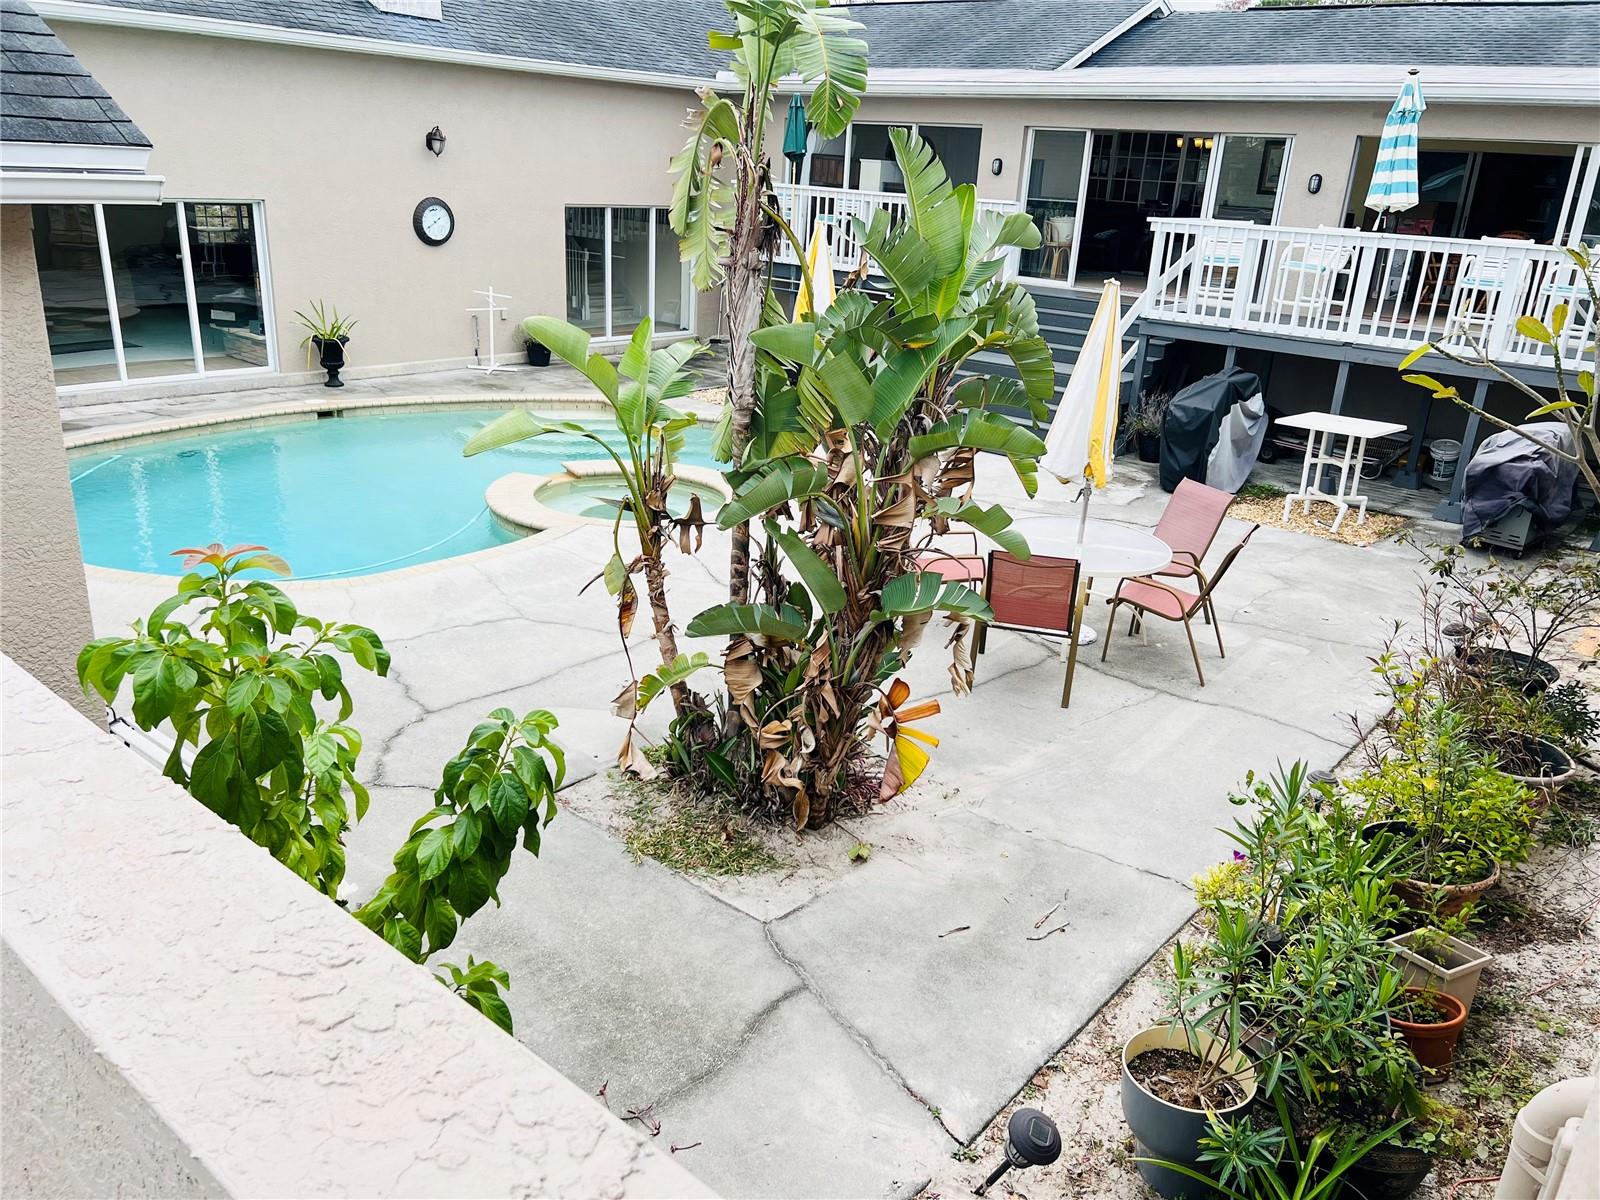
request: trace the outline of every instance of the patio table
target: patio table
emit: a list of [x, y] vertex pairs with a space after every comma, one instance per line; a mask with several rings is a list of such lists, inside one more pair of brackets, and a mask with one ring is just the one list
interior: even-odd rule
[[[1359, 494], [1361, 465], [1364, 460], [1367, 439], [1405, 432], [1405, 424], [1371, 420], [1324, 412], [1308, 412], [1280, 418], [1276, 424], [1307, 430], [1309, 434], [1299, 489], [1285, 498], [1282, 518], [1287, 520], [1292, 504], [1299, 500], [1307, 513], [1313, 500], [1325, 500], [1335, 505], [1337, 512], [1330, 531], [1336, 532], [1350, 508], [1359, 508], [1358, 524], [1365, 522], [1368, 497]], [[1338, 468], [1337, 490], [1330, 493], [1322, 489], [1320, 467]], [[1338, 448], [1337, 438], [1345, 439], [1342, 453]]]
[[1075, 599], [1066, 674], [1061, 707], [1069, 706], [1086, 604], [1096, 575], [1120, 579], [1147, 574], [1166, 566], [1172, 559], [1171, 546], [1149, 533], [1093, 518], [1085, 520], [1075, 515], [1027, 517], [1016, 520], [1012, 526], [1025, 537], [1032, 554], [1077, 560], [1079, 584]]

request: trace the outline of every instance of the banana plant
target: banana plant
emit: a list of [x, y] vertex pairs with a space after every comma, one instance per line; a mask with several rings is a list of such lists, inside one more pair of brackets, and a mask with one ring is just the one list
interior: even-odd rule
[[[643, 576], [663, 668], [638, 678], [629, 655], [630, 683], [616, 703], [619, 713], [629, 720], [629, 732], [618, 758], [624, 766], [648, 775], [649, 769], [633, 738], [641, 688], [649, 686], [648, 697], [668, 690], [678, 715], [705, 704], [688, 686], [686, 664], [711, 665], [679, 654], [667, 594], [664, 548], [674, 539], [685, 553], [697, 546], [705, 522], [699, 498], [693, 496], [682, 518], [669, 511], [668, 496], [675, 481], [674, 464], [684, 444], [684, 431], [696, 424], [695, 418], [672, 408], [670, 402], [688, 396], [694, 384], [687, 365], [707, 348], [701, 343], [685, 339], [652, 351], [650, 320], [641, 321], [617, 364], [591, 348], [589, 333], [565, 321], [545, 315], [526, 318], [522, 329], [583, 374], [609, 402], [622, 445], [620, 452], [595, 432], [575, 422], [547, 420], [524, 409], [506, 413], [477, 432], [464, 446], [467, 457], [551, 432], [579, 436], [592, 442], [617, 465], [626, 492], [612, 523], [613, 552], [599, 577], [617, 603], [618, 627], [625, 653], [640, 599], [632, 577]], [[639, 547], [638, 553], [624, 553], [623, 520], [630, 522]]]
[[[861, 24], [829, 11], [828, 0], [726, 0], [734, 31], [713, 30], [707, 35], [711, 49], [727, 52], [740, 89], [730, 97], [706, 87], [700, 93], [701, 105], [689, 113], [689, 138], [671, 163], [676, 179], [669, 219], [697, 290], [722, 285], [728, 324], [727, 460], [737, 464], [744, 459], [757, 407], [755, 350], [749, 337], [761, 323], [773, 248], [783, 222], [772, 201], [772, 175], [767, 143], [778, 81], [795, 76], [808, 89], [807, 120], [823, 138], [842, 135], [858, 106], [867, 78], [867, 44], [854, 34]], [[737, 602], [748, 598], [748, 528], [740, 525], [734, 535], [730, 567], [730, 599]]]
[[[935, 532], [962, 522], [1024, 556], [1028, 549], [1002, 508], [970, 502], [974, 453], [987, 449], [1008, 459], [1031, 494], [1041, 438], [999, 408], [1039, 411], [1053, 387], [1053, 368], [1028, 294], [1000, 277], [1008, 248], [1038, 246], [1039, 232], [1026, 217], [978, 214], [971, 186], [953, 187], [927, 144], [895, 129], [892, 147], [907, 181], [907, 212], [898, 222], [882, 211], [857, 231], [892, 286], [883, 297], [847, 290], [824, 315], [790, 323], [770, 304], [767, 323], [751, 335], [762, 393], [732, 499], [718, 513], [721, 528], [755, 525], [764, 532], [753, 568], [754, 602], [731, 602], [700, 613], [685, 629], [689, 636], [729, 636], [723, 664], [734, 730], [717, 741], [696, 719], [676, 723], [675, 737], [706, 742], [697, 759], [723, 779], [721, 764], [752, 767], [759, 793], [770, 807], [787, 808], [797, 825], [821, 823], [840, 792], [876, 794], [858, 780], [868, 741], [909, 698], [903, 682], [892, 679], [936, 613], [951, 623], [952, 681], [959, 692], [969, 681], [968, 630], [991, 613], [972, 588], [917, 570], [917, 554]], [[1003, 353], [1018, 368], [1017, 380], [956, 377], [979, 352]], [[923, 760], [897, 746], [881, 789], [891, 794], [913, 780]]]

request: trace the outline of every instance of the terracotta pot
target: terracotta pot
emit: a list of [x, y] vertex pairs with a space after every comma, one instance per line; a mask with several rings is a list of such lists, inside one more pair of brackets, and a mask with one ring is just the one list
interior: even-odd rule
[[[1198, 1166], [1199, 1139], [1208, 1132], [1209, 1120], [1206, 1111], [1185, 1108], [1165, 1101], [1144, 1087], [1130, 1072], [1128, 1062], [1147, 1051], [1162, 1049], [1189, 1050], [1183, 1029], [1160, 1025], [1145, 1029], [1125, 1043], [1122, 1060], [1121, 1098], [1124, 1115], [1134, 1136], [1136, 1157], [1166, 1160], [1194, 1167]], [[1199, 1185], [1190, 1176], [1143, 1161], [1137, 1165], [1142, 1178], [1163, 1197], [1199, 1196]], [[1227, 1121], [1242, 1116], [1256, 1100], [1256, 1078], [1253, 1066], [1242, 1052], [1222, 1060], [1244, 1089], [1247, 1097], [1237, 1105], [1217, 1112], [1216, 1116]], [[1202, 1054], [1220, 1056], [1227, 1054], [1223, 1043], [1199, 1030], [1195, 1036]]]
[[[1456, 915], [1469, 903], [1475, 902], [1499, 882], [1501, 868], [1496, 863], [1490, 874], [1481, 880], [1466, 884], [1440, 884], [1402, 877], [1390, 878], [1390, 886], [1394, 893], [1411, 910], [1437, 919]], [[1387, 820], [1367, 824], [1361, 834], [1368, 842], [1383, 832], [1402, 839], [1416, 836], [1415, 827], [1408, 822], [1400, 820]]]
[[1438, 1010], [1440, 1020], [1435, 1023], [1414, 1022], [1391, 1015], [1392, 1025], [1412, 1051], [1420, 1065], [1438, 1073], [1448, 1072], [1452, 1061], [1455, 1048], [1467, 1016], [1466, 1008], [1459, 999], [1447, 993], [1426, 991], [1420, 988], [1407, 988], [1405, 994], [1410, 997], [1424, 998]]
[[[1575, 776], [1577, 768], [1573, 759], [1559, 746], [1543, 738], [1524, 734], [1514, 735], [1508, 740], [1515, 741], [1522, 752], [1519, 758], [1538, 761], [1541, 765], [1537, 774], [1529, 775], [1521, 774], [1502, 763], [1501, 770], [1531, 790], [1535, 795], [1530, 805], [1541, 812], [1548, 807], [1560, 790]], [[1519, 761], [1517, 765], [1527, 769], [1527, 764]]]

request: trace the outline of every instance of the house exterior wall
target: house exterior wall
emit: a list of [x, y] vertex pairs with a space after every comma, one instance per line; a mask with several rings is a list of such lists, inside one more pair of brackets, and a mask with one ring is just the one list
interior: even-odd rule
[[[1181, 131], [1186, 133], [1287, 135], [1295, 138], [1284, 173], [1284, 192], [1280, 223], [1293, 226], [1341, 225], [1359, 136], [1375, 136], [1381, 129], [1388, 105], [1376, 103], [1303, 103], [1088, 101], [1042, 99], [957, 99], [874, 97], [869, 93], [856, 116], [857, 121], [982, 125], [983, 131], [977, 187], [980, 199], [1021, 200], [1028, 165], [1025, 159], [1029, 128]], [[1421, 125], [1425, 138], [1572, 144], [1596, 140], [1597, 118], [1594, 109], [1439, 103], [1430, 105]], [[1305, 186], [1313, 173], [1323, 176], [1321, 191], [1311, 196]], [[991, 174], [990, 163], [996, 156], [1003, 160], [1001, 175]]]
[[104, 707], [84, 696], [76, 681], [75, 664], [78, 651], [92, 636], [88, 602], [43, 314], [31, 232], [31, 209], [22, 205], [0, 205], [0, 581], [0, 648], [90, 717], [101, 715]]
[[[307, 369], [293, 312], [321, 298], [358, 319], [350, 349], [351, 372], [382, 365], [462, 363], [473, 353], [470, 307], [483, 302], [473, 292], [491, 285], [514, 298], [495, 338], [500, 348], [517, 349], [516, 322], [528, 314], [565, 314], [565, 206], [574, 205], [666, 206], [671, 198], [668, 158], [684, 139], [680, 123], [693, 98], [690, 92], [153, 31], [56, 22], [57, 32], [102, 84], [138, 117], [156, 147], [149, 170], [166, 177], [166, 199], [262, 200], [275, 307], [280, 371]], [[456, 214], [456, 232], [443, 247], [426, 246], [412, 231], [413, 210], [426, 196], [441, 196]], [[448, 137], [438, 159], [424, 147], [424, 134], [437, 124]], [[714, 303], [695, 322], [703, 337], [714, 329]]]

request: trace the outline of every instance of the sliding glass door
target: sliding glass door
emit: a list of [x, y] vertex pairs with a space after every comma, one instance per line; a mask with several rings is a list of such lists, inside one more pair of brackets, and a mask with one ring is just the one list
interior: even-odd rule
[[1280, 185], [1287, 159], [1289, 139], [1281, 137], [1226, 135], [1220, 139], [1215, 154], [1214, 186], [1210, 214], [1214, 219], [1245, 221], [1260, 224], [1272, 224], [1276, 217], [1280, 193]]
[[1022, 253], [1019, 271], [1023, 276], [1064, 281], [1072, 278], [1076, 252], [1081, 198], [1089, 134], [1082, 130], [1037, 130], [1032, 133], [1024, 206], [1039, 228], [1043, 238], [1040, 248]]
[[678, 243], [665, 208], [584, 206], [565, 209], [567, 300], [567, 319], [597, 337], [627, 338], [646, 316], [651, 317], [656, 332], [676, 332], [689, 330], [690, 296], [678, 256]]
[[159, 205], [38, 205], [33, 208], [33, 239], [56, 385], [66, 387], [202, 375], [270, 367], [273, 359], [257, 205], [247, 202], [213, 203], [178, 202]]

